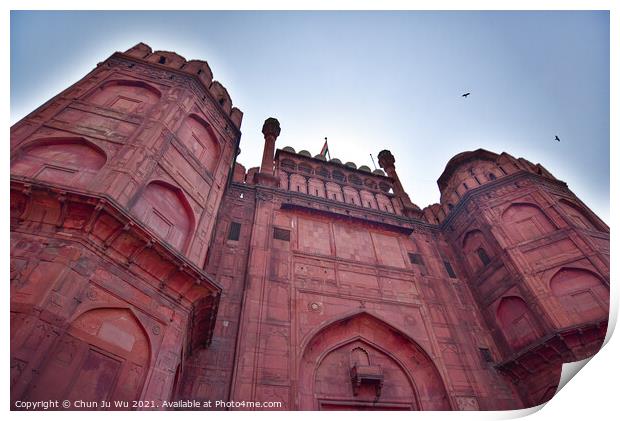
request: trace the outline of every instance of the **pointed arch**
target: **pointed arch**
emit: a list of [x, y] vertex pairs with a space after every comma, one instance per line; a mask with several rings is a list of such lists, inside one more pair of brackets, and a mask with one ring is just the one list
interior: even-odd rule
[[[328, 401], [331, 407], [348, 406], [362, 406], [370, 402], [377, 404], [389, 402], [413, 409], [450, 409], [447, 394], [441, 374], [426, 351], [406, 334], [374, 315], [366, 311], [357, 311], [326, 322], [308, 334], [302, 344], [299, 372], [300, 385], [299, 390], [300, 410], [319, 409]], [[367, 390], [360, 389], [360, 393], [356, 395], [351, 380], [351, 354], [358, 347], [368, 353], [369, 371], [375, 373], [382, 373], [383, 392], [374, 394]]]
[[154, 180], [147, 185], [133, 207], [132, 212], [149, 227], [163, 240], [182, 252], [186, 251], [195, 225], [195, 217], [191, 206], [182, 190], [178, 187], [161, 180]]
[[34, 178], [39, 180], [79, 187], [85, 187], [95, 176], [108, 160], [105, 152], [95, 144], [81, 137], [53, 137], [51, 138], [41, 138], [29, 142], [16, 151], [11, 158], [11, 173]]
[[104, 82], [96, 89], [88, 94], [85, 98], [88, 102], [104, 107], [113, 109], [120, 112], [134, 114], [147, 112], [152, 106], [158, 103], [161, 97], [161, 92], [150, 84], [141, 81], [133, 80], [115, 79]]
[[474, 272], [489, 264], [491, 259], [493, 256], [491, 248], [488, 245], [483, 233], [478, 229], [472, 229], [463, 236], [462, 244], [463, 252], [471, 270]]
[[308, 194], [313, 195], [319, 197], [325, 197], [325, 185], [322, 180], [321, 180], [317, 178], [309, 178], [308, 181]]
[[133, 401], [140, 398], [151, 359], [151, 347], [148, 335], [142, 324], [129, 308], [102, 307], [85, 311], [75, 318], [63, 335], [57, 339], [48, 357], [42, 365], [40, 375], [34, 378], [26, 393], [27, 398], [36, 400], [57, 399], [82, 400], [86, 401], [115, 400]]
[[188, 115], [177, 131], [177, 136], [181, 143], [206, 167], [209, 172], [213, 173], [218, 163], [221, 152], [221, 148], [216, 134], [211, 125], [202, 117], [194, 113]]
[[375, 195], [377, 203], [379, 210], [384, 211], [391, 213], [395, 213], [393, 204], [392, 203], [390, 199], [385, 195], [381, 193], [376, 193]]
[[567, 268], [565, 267], [558, 270], [551, 278], [549, 282], [549, 288], [553, 294], [558, 300], [564, 309], [576, 323], [580, 323], [607, 318], [609, 310], [609, 291], [604, 283], [599, 276], [588, 270], [580, 268]]
[[512, 244], [515, 244], [534, 239], [551, 232], [555, 230], [555, 226], [538, 205], [531, 203], [513, 203], [502, 214], [502, 223], [507, 234]]
[[580, 206], [575, 203], [563, 198], [559, 200], [560, 205], [570, 219], [569, 223], [578, 227], [579, 228], [601, 230], [600, 224], [596, 221]]
[[517, 349], [527, 345], [535, 340], [539, 337], [539, 332], [530, 309], [526, 303], [521, 297], [515, 296], [506, 296], [501, 299], [496, 310], [496, 316], [500, 327], [509, 345], [515, 349]]

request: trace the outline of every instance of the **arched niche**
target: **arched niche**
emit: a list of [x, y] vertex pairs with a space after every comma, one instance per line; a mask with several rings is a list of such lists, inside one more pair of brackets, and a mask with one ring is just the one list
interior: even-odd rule
[[569, 201], [564, 199], [560, 199], [559, 203], [562, 208], [570, 219], [569, 223], [579, 228], [592, 229], [599, 229], [599, 224], [592, 219], [581, 207]]
[[39, 139], [29, 143], [18, 150], [11, 160], [11, 174], [29, 177], [44, 181], [77, 187], [85, 187], [105, 164], [107, 160], [107, 156], [103, 150], [92, 143], [78, 137], [52, 138]]
[[178, 130], [177, 136], [181, 143], [186, 146], [189, 151], [206, 167], [209, 172], [213, 172], [217, 164], [221, 151], [221, 149], [215, 133], [209, 124], [204, 119], [194, 114], [190, 114], [185, 120]]
[[344, 200], [342, 191], [341, 186], [333, 182], [327, 182], [326, 185], [326, 189], [327, 198], [333, 200], [339, 201], [341, 202]]
[[26, 399], [33, 401], [41, 401], [51, 399], [83, 400], [89, 402], [94, 402], [119, 400], [130, 401], [140, 399], [145, 379], [148, 371], [151, 355], [149, 338], [140, 322], [130, 310], [121, 308], [100, 308], [85, 312], [72, 322], [65, 334], [58, 338], [49, 355], [42, 364], [40, 375], [33, 379], [26, 392]]
[[308, 181], [308, 187], [309, 191], [308, 194], [313, 195], [320, 197], [325, 197], [325, 186], [322, 180], [314, 178], [310, 178]]
[[476, 229], [468, 232], [464, 235], [462, 245], [463, 251], [470, 268], [474, 272], [489, 264], [492, 256], [491, 249], [487, 244], [483, 234], [480, 230]]
[[535, 340], [539, 337], [539, 333], [535, 323], [534, 318], [528, 306], [522, 298], [515, 296], [508, 296], [501, 299], [496, 311], [496, 316], [501, 330], [510, 346], [514, 349], [522, 348]]
[[342, 189], [343, 194], [345, 203], [352, 204], [359, 206], [361, 206], [360, 198], [358, 190], [352, 187], [348, 186], [344, 186]]
[[449, 410], [450, 406], [443, 381], [434, 363], [425, 351], [408, 336], [369, 313], [361, 312], [334, 321], [310, 334], [304, 346], [299, 370], [299, 410], [328, 409], [376, 409]]
[[120, 112], [134, 114], [145, 113], [154, 105], [158, 103], [161, 97], [161, 91], [148, 84], [140, 81], [128, 80], [112, 80], [104, 83], [86, 97], [86, 101], [104, 107], [113, 109]]
[[289, 159], [282, 159], [284, 160], [280, 161], [280, 167], [284, 169], [295, 170], [297, 169], [297, 166], [295, 162]]
[[395, 213], [392, 203], [388, 197], [383, 194], [379, 193], [378, 192], [375, 196], [379, 210], [391, 213]]
[[374, 195], [370, 192], [366, 190], [360, 190], [360, 198], [363, 207], [368, 207], [373, 209], [377, 209], [377, 204]]
[[587, 270], [578, 268], [562, 268], [552, 277], [549, 283], [549, 288], [565, 310], [576, 323], [580, 323], [607, 318], [609, 309], [609, 291], [605, 284], [593, 273]]
[[133, 213], [149, 227], [163, 240], [167, 242], [172, 246], [182, 252], [186, 251], [187, 246], [194, 227], [194, 218], [192, 209], [183, 192], [178, 188], [162, 181], [153, 181], [147, 185], [133, 207]]
[[314, 171], [313, 167], [306, 163], [302, 162], [298, 164], [298, 170], [303, 173], [308, 174], [313, 174], [314, 172]]
[[290, 179], [290, 190], [294, 192], [298, 192], [302, 193], [307, 194], [307, 183], [306, 179], [302, 176], [298, 174], [291, 174]]
[[512, 244], [515, 244], [534, 239], [551, 232], [555, 230], [553, 223], [543, 212], [539, 207], [533, 204], [525, 203], [515, 203], [508, 207], [502, 214], [502, 222], [504, 229], [508, 236]]

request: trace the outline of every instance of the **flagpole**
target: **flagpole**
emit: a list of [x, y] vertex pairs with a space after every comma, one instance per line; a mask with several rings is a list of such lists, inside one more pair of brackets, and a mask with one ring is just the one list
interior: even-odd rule
[[329, 148], [327, 144], [327, 137], [325, 137], [325, 144], [327, 145], [327, 149], [326, 153], [329, 157], [330, 161], [331, 159], [331, 155], [329, 151]]

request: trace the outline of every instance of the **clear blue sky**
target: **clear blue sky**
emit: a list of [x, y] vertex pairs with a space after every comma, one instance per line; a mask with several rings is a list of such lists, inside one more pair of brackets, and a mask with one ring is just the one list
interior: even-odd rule
[[[283, 130], [276, 144], [318, 153], [327, 135], [332, 157], [372, 166], [369, 155], [386, 148], [395, 153], [397, 170], [412, 200], [422, 208], [439, 200], [436, 182], [449, 158], [462, 151], [483, 148], [539, 162], [564, 182], [603, 219], [609, 222], [609, 117], [609, 14], [605, 12], [132, 12], [41, 12], [11, 12], [11, 124], [80, 78], [115, 51], [124, 51], [142, 40], [156, 50], [173, 50], [188, 59], [205, 59], [231, 96], [234, 104], [244, 112], [240, 160], [247, 168], [260, 165], [263, 141], [260, 131], [263, 121], [271, 115], [279, 119]], [[463, 92], [472, 92], [468, 99], [460, 98]]]

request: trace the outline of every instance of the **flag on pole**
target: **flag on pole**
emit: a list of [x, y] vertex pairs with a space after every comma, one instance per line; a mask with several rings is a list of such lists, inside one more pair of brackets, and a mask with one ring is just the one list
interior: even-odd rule
[[325, 138], [325, 142], [321, 150], [320, 155], [321, 155], [326, 158], [329, 152], [327, 140], [327, 138]]

